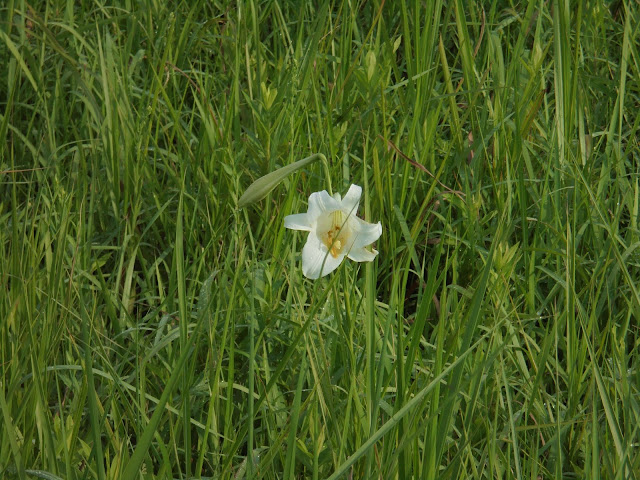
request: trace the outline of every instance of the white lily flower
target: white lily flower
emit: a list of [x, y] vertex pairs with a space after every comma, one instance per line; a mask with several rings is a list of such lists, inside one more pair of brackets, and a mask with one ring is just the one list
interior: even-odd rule
[[364, 248], [377, 240], [381, 235], [382, 229], [381, 223], [373, 224], [364, 221], [356, 216], [357, 211], [362, 193], [362, 187], [352, 184], [344, 198], [337, 194], [330, 196], [326, 190], [312, 193], [309, 198], [307, 213], [288, 215], [284, 220], [284, 227], [295, 230], [309, 231], [309, 235], [302, 251], [302, 269], [305, 276], [311, 279], [315, 279], [333, 272], [346, 257], [358, 262], [372, 261], [378, 253], [374, 248], [370, 251]]

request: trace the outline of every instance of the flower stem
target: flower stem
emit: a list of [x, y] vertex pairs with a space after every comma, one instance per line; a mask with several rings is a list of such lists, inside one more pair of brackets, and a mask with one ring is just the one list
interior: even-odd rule
[[321, 153], [317, 153], [312, 156], [319, 157], [322, 162], [325, 174], [327, 185], [327, 190], [329, 194], [329, 195], [333, 195], [331, 183], [331, 178], [328, 161], [325, 155]]

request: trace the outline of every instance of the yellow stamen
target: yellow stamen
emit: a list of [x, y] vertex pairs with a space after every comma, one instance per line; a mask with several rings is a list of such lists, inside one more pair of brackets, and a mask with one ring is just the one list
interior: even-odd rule
[[344, 245], [346, 231], [343, 212], [339, 210], [331, 213], [331, 226], [328, 232], [326, 233], [325, 244], [329, 250], [330, 254], [336, 259], [341, 252]]

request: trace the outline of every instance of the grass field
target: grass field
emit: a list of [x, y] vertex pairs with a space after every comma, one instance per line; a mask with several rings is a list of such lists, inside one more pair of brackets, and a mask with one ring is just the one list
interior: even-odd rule
[[[372, 0], [119, 1], [5, 0], [0, 15], [0, 478], [86, 479], [183, 478], [248, 479], [640, 479], [640, 115], [640, 6], [635, 0], [470, 1]], [[306, 211], [309, 194], [326, 189], [344, 194], [352, 183], [364, 187], [358, 215], [383, 227], [374, 262], [344, 261], [335, 272], [313, 281], [303, 276], [300, 256], [307, 234], [284, 228], [284, 217]], [[239, 197], [260, 177], [316, 153], [326, 156], [286, 176], [266, 197], [239, 209]]]

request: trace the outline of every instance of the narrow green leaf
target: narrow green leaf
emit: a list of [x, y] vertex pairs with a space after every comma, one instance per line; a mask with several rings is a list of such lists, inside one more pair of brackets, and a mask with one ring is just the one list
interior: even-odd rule
[[2, 384], [0, 384], [0, 410], [2, 414], [12, 454], [17, 467], [17, 474], [20, 479], [24, 479], [24, 468], [22, 462], [21, 454], [15, 436], [15, 428], [11, 418], [10, 411], [7, 405]]
[[402, 233], [405, 239], [412, 260], [415, 268], [418, 273], [422, 272], [423, 268], [419, 259], [417, 253], [415, 249], [415, 242], [408, 227], [405, 219], [400, 209], [397, 205], [393, 205], [393, 209], [396, 216], [400, 225]]
[[6, 44], [9, 50], [14, 56], [18, 62], [20, 67], [32, 86], [34, 90], [39, 93], [39, 89], [37, 83], [27, 65], [23, 57], [18, 50], [17, 46], [15, 45], [9, 37], [4, 31], [0, 30], [0, 37]]
[[62, 480], [62, 478], [58, 476], [42, 470], [41, 470], [28, 469], [24, 472], [33, 477], [39, 478], [47, 480]]
[[334, 472], [327, 480], [335, 480], [346, 474], [350, 467], [357, 461], [379, 440], [396, 426], [404, 417], [421, 403], [429, 392], [430, 392], [451, 373], [454, 369], [462, 364], [469, 354], [489, 336], [492, 332], [490, 331], [482, 337], [463, 353], [424, 388], [419, 392], [399, 410], [359, 448], [341, 465], [337, 468]]
[[285, 463], [285, 473], [284, 478], [295, 478], [294, 469], [296, 453], [296, 435], [298, 427], [298, 422], [301, 415], [301, 401], [304, 382], [306, 376], [305, 373], [307, 369], [306, 360], [306, 356], [303, 355], [301, 359], [301, 366], [294, 398], [291, 414], [291, 419], [289, 435], [287, 443], [287, 451]]
[[[177, 384], [184, 374], [183, 368], [193, 349], [192, 347], [183, 349], [179, 358], [172, 370], [171, 376], [168, 380], [151, 418], [143, 432], [130, 459], [123, 471], [122, 478], [136, 478], [142, 464], [149, 449], [165, 409], [165, 407]], [[196, 325], [192, 333], [191, 338], [197, 338], [201, 327], [204, 322], [199, 321]], [[199, 311], [199, 318], [204, 313]]]

